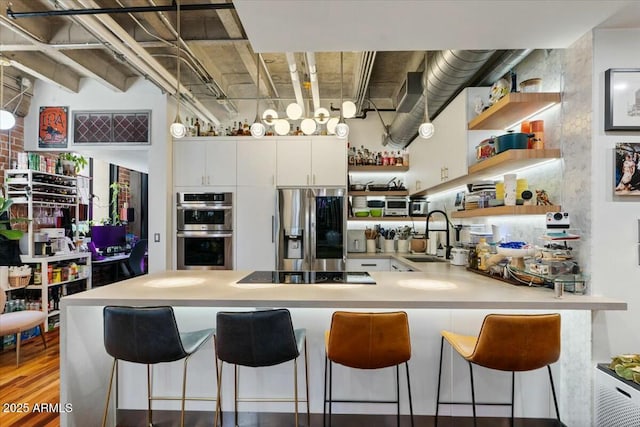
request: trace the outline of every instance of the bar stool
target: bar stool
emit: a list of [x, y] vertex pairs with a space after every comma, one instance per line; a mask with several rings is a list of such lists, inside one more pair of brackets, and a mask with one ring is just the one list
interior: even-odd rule
[[[333, 313], [329, 332], [325, 332], [325, 344], [326, 354], [325, 361], [323, 419], [323, 427], [326, 425], [326, 407], [329, 403], [329, 426], [331, 426], [332, 402], [353, 403], [357, 402], [382, 403], [395, 403], [397, 407], [397, 425], [400, 426], [400, 406], [399, 365], [405, 363], [411, 422], [412, 427], [414, 423], [408, 362], [411, 356], [411, 346], [407, 312], [367, 313], [338, 311]], [[368, 369], [376, 369], [396, 366], [396, 400], [337, 400], [332, 398], [332, 366], [334, 362], [351, 368]], [[328, 371], [329, 396], [327, 400], [327, 372]]]
[[439, 404], [470, 404], [462, 402], [440, 402], [440, 390], [442, 371], [442, 362], [444, 341], [446, 340], [457, 353], [469, 362], [474, 427], [476, 423], [476, 406], [473, 376], [473, 364], [488, 368], [512, 373], [511, 396], [511, 403], [491, 403], [495, 405], [511, 406], [511, 426], [514, 421], [514, 384], [515, 372], [530, 371], [547, 366], [558, 423], [561, 425], [557, 399], [550, 365], [559, 359], [561, 346], [560, 335], [560, 326], [561, 322], [559, 314], [519, 315], [490, 314], [485, 317], [478, 337], [461, 335], [442, 330], [435, 421], [437, 427]]
[[[187, 364], [190, 356], [199, 349], [214, 336], [215, 332], [213, 328], [183, 333], [179, 332], [172, 306], [147, 307], [106, 306], [103, 311], [104, 329], [104, 343], [107, 353], [114, 358], [104, 410], [102, 426], [106, 425], [108, 409], [114, 374], [118, 360], [122, 360], [147, 365], [147, 386], [148, 402], [147, 423], [150, 427], [152, 420], [152, 411], [151, 402], [155, 399], [152, 395], [152, 382], [151, 365], [160, 363], [184, 360], [181, 398], [162, 398], [162, 400], [181, 400], [181, 418], [180, 425], [184, 427], [185, 400], [191, 400], [185, 397], [186, 385]], [[215, 400], [213, 399], [197, 398], [197, 400]], [[218, 370], [216, 365], [216, 377]]]
[[[234, 365], [234, 402], [235, 426], [238, 426], [238, 402], [256, 400], [248, 398], [239, 398], [238, 370], [239, 366], [254, 367], [264, 367], [277, 365], [293, 360], [294, 364], [294, 399], [273, 399], [272, 401], [280, 401], [295, 402], [295, 425], [298, 426], [298, 402], [306, 402], [307, 408], [307, 425], [310, 426], [308, 364], [306, 337], [306, 329], [293, 329], [290, 312], [286, 309], [274, 309], [245, 312], [218, 312], [216, 326], [217, 357], [220, 361], [220, 374], [218, 378], [218, 403], [221, 397], [222, 370], [225, 362]], [[306, 399], [301, 401], [298, 396], [298, 376], [297, 360], [304, 345], [305, 369]], [[215, 425], [221, 410], [219, 403], [216, 408]], [[260, 401], [270, 401], [261, 398]]]

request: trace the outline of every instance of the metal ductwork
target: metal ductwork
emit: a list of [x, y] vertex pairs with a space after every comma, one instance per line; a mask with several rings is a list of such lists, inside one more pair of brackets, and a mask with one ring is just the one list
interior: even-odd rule
[[512, 69], [531, 53], [534, 49], [522, 49], [518, 50], [514, 50], [506, 51], [493, 62], [492, 69], [488, 74], [484, 75], [480, 81], [473, 85], [482, 86], [490, 86]]
[[492, 50], [479, 50], [475, 51], [463, 50], [447, 50], [435, 52], [429, 60], [428, 66], [423, 75], [423, 94], [417, 101], [414, 107], [407, 113], [398, 113], [390, 126], [388, 135], [383, 142], [383, 144], [395, 149], [405, 148], [417, 135], [417, 131], [424, 118], [424, 91], [427, 91], [430, 118], [437, 111], [486, 64], [496, 51]]

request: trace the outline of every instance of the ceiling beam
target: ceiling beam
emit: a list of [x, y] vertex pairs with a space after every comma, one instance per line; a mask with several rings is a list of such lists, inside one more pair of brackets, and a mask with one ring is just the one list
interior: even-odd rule
[[80, 84], [80, 76], [71, 70], [66, 66], [57, 62], [45, 55], [37, 52], [25, 52], [21, 53], [16, 53], [9, 56], [12, 66], [32, 76], [48, 83], [59, 87], [69, 92], [78, 93]]

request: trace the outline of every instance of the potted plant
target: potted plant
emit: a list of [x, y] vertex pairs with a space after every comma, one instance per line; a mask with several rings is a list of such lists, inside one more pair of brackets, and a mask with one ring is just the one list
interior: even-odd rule
[[82, 169], [88, 164], [88, 162], [85, 157], [76, 154], [71, 152], [62, 152], [59, 157], [61, 161], [63, 169], [63, 174], [69, 176], [74, 176]]
[[22, 230], [11, 229], [10, 224], [13, 223], [27, 222], [30, 220], [26, 218], [9, 218], [9, 209], [13, 202], [10, 198], [6, 198], [6, 199], [2, 196], [0, 196], [0, 235], [9, 240], [19, 240], [24, 233]]

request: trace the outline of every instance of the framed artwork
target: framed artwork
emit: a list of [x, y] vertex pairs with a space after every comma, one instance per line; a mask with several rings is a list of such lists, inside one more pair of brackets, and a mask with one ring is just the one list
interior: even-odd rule
[[68, 107], [40, 107], [39, 112], [38, 144], [40, 148], [67, 148], [68, 140]]
[[605, 131], [615, 130], [632, 131], [640, 131], [640, 69], [607, 69], [605, 73]]
[[624, 196], [632, 195], [635, 196], [640, 196], [640, 143], [617, 143], [615, 150], [615, 163], [614, 167], [615, 175], [615, 187], [614, 191], [615, 195]]

